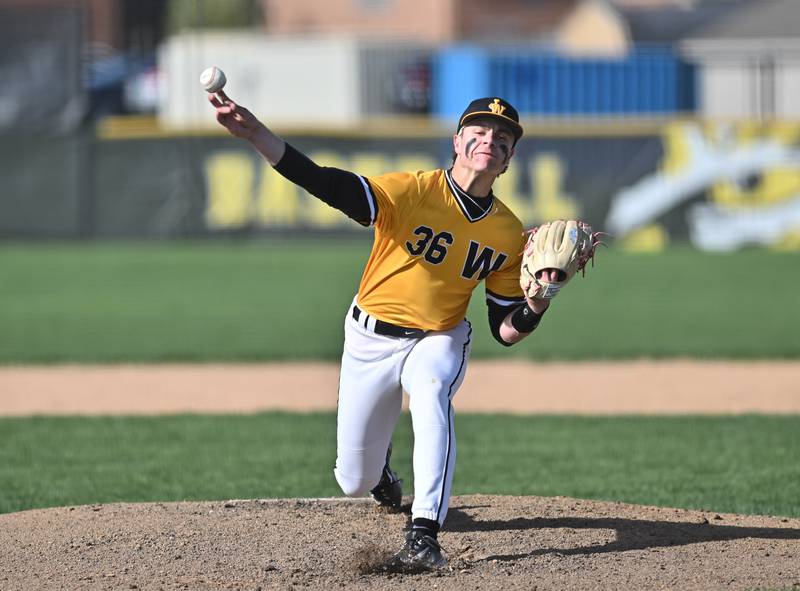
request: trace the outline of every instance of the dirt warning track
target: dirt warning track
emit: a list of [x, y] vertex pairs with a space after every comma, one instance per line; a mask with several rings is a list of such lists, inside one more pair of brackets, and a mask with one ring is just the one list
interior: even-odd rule
[[[471, 361], [464, 384], [453, 401], [457, 412], [487, 412], [587, 414], [739, 414], [743, 413], [800, 414], [800, 361], [749, 361], [745, 362], [672, 360], [619, 362], [546, 363]], [[195, 413], [249, 413], [276, 409], [303, 412], [335, 409], [339, 367], [331, 363], [274, 363], [270, 364], [241, 364], [0, 367], [0, 416], [20, 416], [36, 414], [73, 415]], [[568, 378], [575, 387], [554, 392], [549, 385]]]

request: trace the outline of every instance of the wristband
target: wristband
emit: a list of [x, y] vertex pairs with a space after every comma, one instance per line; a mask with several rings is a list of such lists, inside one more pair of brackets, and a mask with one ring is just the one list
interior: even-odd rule
[[527, 304], [525, 304], [519, 308], [512, 314], [511, 321], [512, 327], [521, 333], [530, 333], [537, 327], [544, 313], [538, 314], [531, 309]]

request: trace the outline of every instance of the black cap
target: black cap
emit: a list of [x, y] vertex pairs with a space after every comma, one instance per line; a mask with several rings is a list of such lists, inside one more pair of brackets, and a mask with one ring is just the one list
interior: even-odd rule
[[523, 134], [523, 130], [519, 122], [519, 116], [517, 110], [509, 103], [502, 98], [492, 97], [474, 99], [463, 113], [459, 121], [457, 132], [470, 121], [479, 118], [495, 118], [505, 123], [512, 130], [516, 142]]

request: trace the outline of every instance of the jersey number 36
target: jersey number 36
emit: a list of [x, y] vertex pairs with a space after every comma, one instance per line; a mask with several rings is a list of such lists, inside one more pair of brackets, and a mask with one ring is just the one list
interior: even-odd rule
[[[409, 253], [413, 256], [423, 255], [424, 260], [435, 265], [442, 263], [448, 253], [447, 247], [453, 244], [454, 238], [451, 233], [444, 231], [437, 233], [429, 227], [420, 225], [412, 233], [420, 238], [414, 243], [407, 241], [405, 245]], [[478, 273], [478, 280], [484, 279], [490, 272], [498, 270], [507, 258], [507, 254], [500, 252], [495, 257], [495, 250], [487, 246], [481, 249], [480, 244], [471, 240], [468, 252], [460, 275], [466, 279], [475, 279], [475, 274]]]

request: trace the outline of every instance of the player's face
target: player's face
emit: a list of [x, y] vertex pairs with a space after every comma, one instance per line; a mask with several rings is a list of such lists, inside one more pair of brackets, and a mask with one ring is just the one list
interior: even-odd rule
[[493, 174], [499, 174], [504, 170], [513, 154], [514, 137], [512, 131], [500, 122], [492, 119], [477, 119], [465, 126], [461, 130], [454, 138], [454, 147], [458, 160], [464, 165], [477, 172], [487, 172]]

